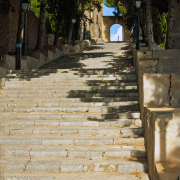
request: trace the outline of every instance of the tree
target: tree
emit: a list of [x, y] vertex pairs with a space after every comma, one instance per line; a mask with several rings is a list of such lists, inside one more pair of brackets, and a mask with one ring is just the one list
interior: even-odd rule
[[147, 32], [148, 44], [148, 48], [149, 50], [153, 50], [155, 49], [154, 46], [154, 40], [153, 31], [153, 27], [152, 12], [152, 0], [146, 0], [146, 20], [147, 24], [146, 22], [147, 28]]
[[46, 20], [45, 16], [45, 12], [46, 0], [41, 0], [40, 10], [39, 25], [38, 30], [38, 34], [37, 47], [35, 48], [39, 49], [43, 49], [44, 44], [45, 42], [44, 43], [45, 37], [45, 18]]

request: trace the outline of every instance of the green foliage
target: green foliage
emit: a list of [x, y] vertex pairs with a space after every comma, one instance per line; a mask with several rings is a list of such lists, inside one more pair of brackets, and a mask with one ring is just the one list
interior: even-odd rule
[[37, 0], [30, 0], [30, 5], [31, 3], [30, 9], [39, 19], [40, 13], [40, 2]]
[[167, 19], [166, 21], [167, 15], [169, 13], [162, 12], [164, 13], [160, 13], [158, 9], [155, 7], [153, 7], [153, 14], [154, 30], [154, 38], [157, 43], [162, 47], [165, 47], [166, 41], [167, 25]]

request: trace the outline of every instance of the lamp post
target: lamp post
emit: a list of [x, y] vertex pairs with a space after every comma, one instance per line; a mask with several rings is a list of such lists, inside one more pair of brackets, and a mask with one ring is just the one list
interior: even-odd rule
[[141, 0], [136, 0], [136, 7], [138, 10], [138, 25], [137, 38], [136, 49], [139, 50], [141, 49], [140, 36], [140, 25], [139, 14], [139, 10], [141, 6]]
[[76, 21], [76, 19], [72, 19], [73, 27], [73, 45], [74, 47], [75, 43], [74, 37], [75, 39], [74, 35], [75, 37], [74, 32], [74, 25]]
[[91, 31], [90, 30], [91, 30], [90, 26], [91, 28], [91, 21], [89, 21], [89, 36], [89, 40], [91, 40]]
[[99, 23], [99, 39], [101, 37], [100, 34], [100, 27], [101, 23]]
[[28, 12], [30, 8], [30, 4], [28, 0], [24, 0], [20, 3], [22, 4], [22, 8], [24, 12], [24, 28], [23, 39], [22, 54], [23, 55], [25, 56], [26, 54], [26, 20], [27, 12]]

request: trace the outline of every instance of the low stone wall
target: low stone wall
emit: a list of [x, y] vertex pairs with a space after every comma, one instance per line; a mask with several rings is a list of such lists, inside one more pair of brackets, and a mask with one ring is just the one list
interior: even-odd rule
[[[62, 49], [59, 49], [53, 46], [47, 47], [40, 51], [41, 50], [36, 50], [29, 53], [28, 54], [27, 56], [22, 56], [21, 59], [21, 70], [36, 69], [47, 63], [56, 59], [71, 52], [75, 52], [75, 53], [79, 52], [83, 50], [88, 46], [96, 43], [95, 42], [94, 40], [88, 41], [90, 40], [86, 40], [84, 41], [79, 43], [74, 46], [64, 45], [63, 44]], [[3, 67], [1, 64], [0, 69], [0, 77], [4, 77], [8, 70], [15, 70], [16, 56], [12, 56], [4, 54], [2, 60], [3, 58]]]
[[[145, 134], [145, 143], [147, 152], [149, 167], [149, 175], [152, 180], [161, 180], [161, 179], [156, 168], [157, 163], [180, 163], [180, 108], [180, 70], [179, 72], [180, 63], [179, 59], [180, 55], [180, 50], [175, 49], [173, 50], [155, 50], [151, 51], [144, 49], [137, 51], [135, 50], [132, 44], [133, 60], [136, 71], [138, 87], [139, 95], [139, 100], [141, 115], [142, 122]], [[168, 173], [172, 172], [169, 168]], [[179, 169], [180, 167], [178, 164], [177, 166]]]
[[[156, 163], [180, 163], [180, 112], [180, 108], [160, 108], [152, 107], [150, 108], [145, 108], [144, 118], [145, 122], [144, 126], [145, 132], [145, 139], [146, 139], [145, 143], [147, 152], [149, 168], [149, 175], [152, 180], [154, 180], [159, 179], [155, 168]], [[169, 172], [171, 172], [171, 169], [169, 169]]]

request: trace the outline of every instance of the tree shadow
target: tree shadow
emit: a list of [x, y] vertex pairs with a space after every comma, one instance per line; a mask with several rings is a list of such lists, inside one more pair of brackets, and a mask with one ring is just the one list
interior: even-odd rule
[[[138, 93], [135, 73], [133, 65], [132, 56], [129, 43], [124, 44], [116, 41], [116, 44], [123, 45], [119, 53], [108, 51], [110, 52], [103, 52], [104, 48], [102, 44], [100, 46], [96, 46], [87, 48], [84, 52], [80, 53], [72, 54], [64, 56], [56, 60], [44, 65], [38, 70], [27, 71], [27, 76], [26, 71], [16, 72], [16, 77], [22, 80], [30, 81], [33, 78], [37, 78], [47, 76], [47, 77], [53, 74], [59, 73], [67, 76], [65, 83], [70, 85], [71, 89], [67, 92], [66, 98], [75, 99], [73, 102], [93, 103], [105, 103], [104, 106], [100, 106], [100, 111], [97, 106], [90, 112], [84, 112], [86, 115], [88, 121], [95, 121], [112, 123], [121, 119], [126, 121], [123, 125], [117, 124], [118, 127], [125, 127], [138, 126], [131, 131], [138, 134], [130, 137], [137, 139], [143, 136], [143, 131], [139, 134], [136, 130], [140, 128], [140, 126], [135, 124], [136, 121], [139, 117], [139, 112]], [[93, 68], [88, 68], [88, 63], [86, 60], [90, 57], [92, 65], [101, 58], [102, 59], [103, 67], [98, 67], [98, 65], [94, 65]], [[146, 158], [136, 157], [138, 158], [132, 160], [136, 161], [141, 162], [144, 169], [147, 173], [147, 165], [145, 164]], [[73, 89], [73, 83], [77, 83], [77, 88]], [[63, 84], [65, 85], [60, 85], [59, 89], [67, 85]], [[87, 89], [81, 89], [85, 85]], [[130, 138], [127, 135], [122, 138]], [[68, 76], [68, 74], [73, 74], [73, 76]], [[94, 51], [93, 53], [87, 51]], [[11, 74], [14, 74], [13, 70]]]

